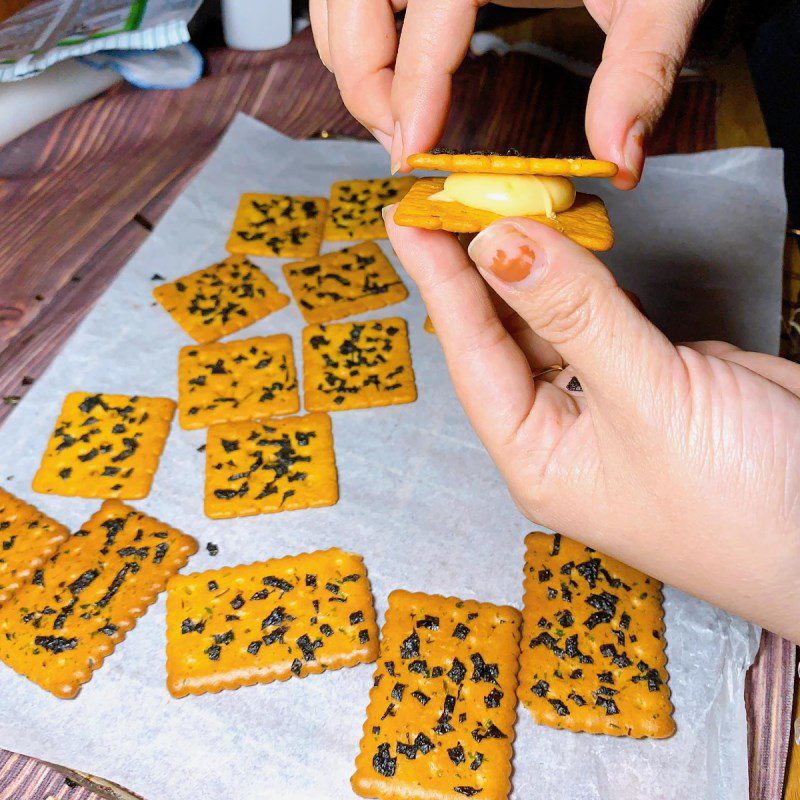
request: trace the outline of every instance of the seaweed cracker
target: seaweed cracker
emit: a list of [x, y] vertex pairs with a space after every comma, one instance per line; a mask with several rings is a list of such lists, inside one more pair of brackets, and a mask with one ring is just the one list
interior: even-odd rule
[[69, 534], [67, 528], [0, 487], [0, 606], [23, 584], [36, 576], [42, 566]]
[[226, 423], [211, 426], [208, 431], [206, 453], [205, 514], [212, 518], [224, 518], [334, 505], [338, 500], [338, 484], [330, 417], [322, 412], [301, 416], [246, 422]]
[[405, 300], [408, 295], [407, 289], [391, 264], [377, 244], [366, 242], [304, 261], [285, 264], [283, 270], [288, 284], [307, 323], [324, 323], [387, 306]]
[[569, 730], [620, 736], [666, 738], [675, 732], [667, 675], [661, 583], [632, 568], [563, 536], [532, 533], [526, 539], [522, 652], [520, 660], [519, 697], [538, 723]]
[[229, 422], [296, 413], [300, 408], [299, 394], [291, 338], [286, 333], [271, 336], [219, 343], [186, 346], [180, 350], [178, 372], [178, 407], [180, 424], [185, 429], [195, 429], [221, 422]]
[[84, 526], [65, 541], [60, 548], [37, 572], [35, 578], [20, 588], [0, 609], [0, 661], [59, 698], [73, 698], [146, 611], [165, 587], [169, 577], [181, 569], [198, 547], [194, 539], [118, 501], [106, 501]]
[[230, 253], [269, 257], [311, 257], [317, 255], [322, 241], [328, 203], [326, 198], [268, 194], [248, 193], [241, 196], [231, 232], [226, 247]]
[[603, 201], [594, 195], [577, 193], [569, 177], [612, 177], [618, 169], [613, 163], [588, 159], [544, 159], [523, 157], [517, 154], [503, 155], [488, 153], [435, 152], [410, 155], [409, 164], [416, 168], [450, 171], [448, 178], [420, 178], [400, 203], [393, 219], [399, 225], [463, 233], [478, 232], [496, 220], [506, 217], [528, 217], [553, 227], [587, 248], [595, 250], [608, 250], [613, 244], [613, 231]]
[[200, 343], [208, 343], [240, 330], [287, 305], [289, 300], [260, 269], [243, 256], [230, 256], [223, 261], [216, 263], [171, 282], [156, 287], [152, 292], [155, 298], [188, 335]]
[[370, 587], [362, 557], [335, 549], [284, 557], [264, 562], [175, 577], [169, 582], [167, 604], [167, 685], [172, 696], [179, 697], [289, 679], [374, 661], [378, 651], [378, 636]]
[[429, 800], [457, 800], [478, 795], [483, 800], [505, 800], [510, 793], [512, 747], [516, 717], [516, 693], [521, 615], [515, 608], [399, 590], [392, 592], [381, 636], [381, 646], [352, 786], [359, 796], [384, 800], [423, 797]]
[[147, 496], [167, 438], [176, 404], [170, 399], [135, 396], [75, 392], [67, 395], [32, 485], [35, 491], [43, 493], [94, 498], [138, 499]]
[[415, 182], [413, 176], [381, 179], [340, 181], [333, 184], [331, 188], [330, 211], [325, 225], [324, 236], [326, 240], [338, 241], [382, 239], [387, 237], [382, 215], [382, 207], [400, 201]]
[[305, 406], [310, 411], [355, 409], [413, 402], [418, 398], [410, 352], [406, 322], [400, 318], [388, 318], [379, 320], [307, 326], [303, 331], [303, 361]]

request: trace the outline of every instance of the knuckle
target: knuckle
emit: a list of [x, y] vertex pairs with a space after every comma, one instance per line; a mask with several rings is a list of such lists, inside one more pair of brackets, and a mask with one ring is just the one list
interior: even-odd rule
[[588, 284], [580, 281], [570, 281], [556, 286], [549, 292], [543, 293], [539, 306], [535, 328], [539, 333], [556, 347], [583, 337], [592, 322], [592, 297]]
[[629, 67], [649, 88], [651, 97], [657, 98], [666, 97], [671, 93], [672, 87], [681, 67], [681, 61], [675, 56], [661, 50], [641, 50], [634, 53], [635, 58]]
[[637, 85], [637, 94], [647, 105], [657, 109], [663, 106], [671, 94], [673, 86], [682, 66], [682, 59], [676, 55], [661, 49], [635, 49], [616, 53], [608, 58], [605, 67], [607, 74], [620, 81], [623, 85], [629, 85], [634, 81]]

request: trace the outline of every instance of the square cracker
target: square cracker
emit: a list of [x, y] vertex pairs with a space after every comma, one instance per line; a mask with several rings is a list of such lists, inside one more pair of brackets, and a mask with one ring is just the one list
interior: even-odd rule
[[614, 177], [618, 171], [617, 165], [612, 162], [581, 157], [569, 158], [534, 157], [523, 155], [513, 149], [504, 154], [490, 151], [480, 151], [460, 152], [447, 148], [437, 148], [430, 152], [413, 154], [408, 157], [409, 165], [416, 169], [436, 170], [449, 172], [576, 177]]
[[168, 434], [175, 408], [174, 401], [164, 398], [75, 392], [67, 395], [32, 485], [34, 490], [42, 493], [91, 498], [139, 499], [148, 495]]
[[408, 295], [407, 289], [397, 273], [378, 245], [372, 242], [366, 242], [304, 261], [285, 264], [283, 270], [288, 284], [307, 323], [324, 323], [387, 306], [405, 300]]
[[180, 424], [185, 429], [203, 428], [213, 424], [296, 413], [300, 407], [299, 394], [291, 338], [286, 333], [272, 336], [201, 345], [192, 345], [182, 348], [179, 355], [178, 376], [178, 407]]
[[[414, 185], [398, 206], [394, 216], [395, 223], [404, 226], [463, 233], [478, 232], [502, 217], [492, 212], [474, 208], [452, 201], [430, 201], [430, 196], [442, 190], [445, 178], [421, 178]], [[573, 207], [550, 218], [544, 215], [529, 217], [559, 231], [583, 246], [596, 251], [608, 250], [613, 246], [614, 235], [604, 203], [600, 198], [589, 194], [578, 193]]]
[[56, 550], [69, 534], [68, 529], [43, 513], [0, 487], [0, 605], [7, 601], [11, 595], [35, 573]]
[[118, 501], [106, 501], [81, 529], [73, 534], [37, 573], [35, 578], [19, 589], [0, 609], [0, 661], [59, 698], [73, 698], [146, 611], [166, 585], [168, 578], [179, 570], [198, 547], [194, 539]]
[[517, 675], [521, 616], [515, 608], [399, 590], [392, 592], [381, 636], [381, 646], [352, 785], [357, 795], [385, 800], [420, 797], [430, 800], [456, 800], [477, 795], [484, 800], [506, 800], [510, 791], [512, 744], [515, 736]]
[[305, 406], [310, 411], [355, 409], [413, 402], [418, 398], [410, 352], [406, 322], [397, 317], [369, 321], [307, 326], [303, 331], [303, 361]]
[[661, 583], [632, 568], [563, 536], [532, 533], [526, 539], [523, 624], [524, 628], [520, 672], [519, 697], [538, 723], [558, 728], [620, 736], [666, 738], [675, 732], [667, 675]]
[[338, 483], [330, 417], [322, 412], [302, 416], [256, 421], [219, 424], [209, 427], [206, 448], [205, 514], [212, 518], [226, 518], [334, 505], [338, 500]]
[[201, 343], [208, 343], [239, 330], [286, 306], [290, 301], [260, 269], [243, 256], [231, 256], [222, 261], [155, 288], [153, 294], [155, 298], [189, 336]]
[[322, 241], [328, 203], [326, 198], [252, 193], [246, 193], [241, 196], [231, 232], [226, 247], [229, 252], [249, 255], [269, 257], [311, 257], [317, 255]]
[[168, 586], [167, 609], [167, 685], [172, 696], [180, 697], [287, 679], [375, 661], [378, 650], [378, 635], [370, 587], [362, 557], [334, 549], [303, 554], [173, 578]]
[[409, 190], [416, 180], [412, 177], [340, 181], [334, 183], [331, 188], [330, 210], [324, 232], [324, 239], [331, 241], [339, 241], [379, 239], [387, 237], [382, 215], [382, 208], [386, 205], [398, 202]]

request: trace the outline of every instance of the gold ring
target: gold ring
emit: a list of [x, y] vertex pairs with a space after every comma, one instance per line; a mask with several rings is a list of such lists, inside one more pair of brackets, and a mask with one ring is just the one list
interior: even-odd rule
[[534, 373], [534, 380], [541, 378], [542, 376], [552, 372], [558, 372], [563, 371], [564, 367], [561, 365], [556, 364], [546, 367], [545, 367]]

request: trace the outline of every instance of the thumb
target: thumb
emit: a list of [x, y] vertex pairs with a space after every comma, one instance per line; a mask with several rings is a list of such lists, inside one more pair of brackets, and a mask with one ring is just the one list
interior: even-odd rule
[[577, 373], [588, 401], [613, 406], [622, 411], [641, 410], [643, 401], [658, 392], [658, 385], [676, 373], [680, 364], [677, 351], [665, 336], [643, 316], [603, 264], [589, 252], [548, 226], [526, 218], [513, 218], [495, 222], [478, 235], [469, 246], [469, 254], [488, 283], [528, 324], [536, 334], [550, 344]]
[[620, 170], [613, 183], [619, 188], [631, 189], [639, 182], [645, 158], [645, 142], [661, 117], [672, 93], [675, 81], [682, 65], [694, 31], [704, 7], [704, 0], [673, 0], [665, 3], [652, 0], [623, 0], [612, 5], [613, 11], [605, 25], [607, 36], [602, 59], [592, 82], [587, 103], [586, 128], [589, 145], [595, 157], [616, 162]]

